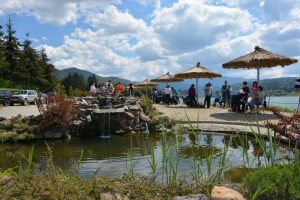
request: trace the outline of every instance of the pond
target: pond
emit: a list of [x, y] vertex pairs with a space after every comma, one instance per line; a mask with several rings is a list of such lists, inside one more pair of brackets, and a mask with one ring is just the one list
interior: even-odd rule
[[[195, 160], [200, 164], [203, 171], [213, 170], [214, 171], [219, 168], [221, 159], [225, 155], [226, 160], [225, 165], [234, 180], [240, 176], [240, 169], [244, 166], [254, 168], [266, 164], [266, 162], [260, 147], [253, 137], [239, 136], [220, 134], [199, 134], [187, 133], [178, 135], [170, 133], [168, 134], [152, 133], [148, 135], [144, 134], [138, 134], [119, 136], [108, 138], [77, 139], [53, 141], [47, 141], [47, 143], [52, 150], [53, 160], [54, 164], [59, 167], [65, 169], [75, 168], [76, 164], [80, 157], [81, 151], [83, 152], [79, 174], [87, 178], [91, 177], [95, 173], [100, 176], [112, 178], [119, 177], [131, 171], [139, 174], [148, 175], [152, 175], [151, 161], [154, 157], [158, 174], [162, 171], [162, 160], [165, 149], [168, 149], [168, 164], [171, 158], [177, 167], [178, 175], [183, 175], [191, 177], [196, 170]], [[34, 144], [34, 151], [33, 160], [36, 170], [44, 170], [46, 165], [45, 161], [47, 152], [47, 146], [45, 142], [41, 141], [37, 141], [30, 143], [5, 143], [0, 145], [0, 169], [12, 168], [16, 166], [21, 162], [25, 164], [30, 149]], [[280, 162], [283, 154], [277, 151], [274, 156], [278, 158], [277, 162]], [[212, 161], [211, 166], [207, 164], [210, 157]], [[249, 158], [245, 159], [245, 151]], [[223, 151], [227, 151], [226, 155]], [[247, 160], [250, 160], [247, 165]]]

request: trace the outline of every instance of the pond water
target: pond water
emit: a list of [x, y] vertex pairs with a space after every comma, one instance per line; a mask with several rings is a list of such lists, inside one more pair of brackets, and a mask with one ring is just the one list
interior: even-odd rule
[[[215, 170], [219, 167], [224, 146], [228, 145], [228, 151], [226, 155], [226, 168], [231, 169], [230, 173], [240, 175], [240, 169], [245, 164], [242, 151], [248, 152], [248, 154], [253, 163], [250, 167], [256, 167], [264, 164], [264, 158], [259, 146], [252, 137], [238, 136], [219, 134], [202, 134], [196, 135], [189, 133], [177, 135], [173, 134], [167, 134], [165, 140], [162, 139], [163, 135], [160, 133], [153, 133], [148, 135], [142, 134], [127, 135], [114, 137], [105, 139], [101, 138], [83, 139], [73, 139], [66, 141], [48, 141], [47, 144], [51, 147], [53, 156], [53, 161], [55, 165], [65, 169], [74, 168], [83, 150], [83, 156], [80, 169], [78, 173], [87, 178], [91, 177], [96, 171], [99, 176], [105, 176], [110, 178], [119, 177], [133, 169], [133, 172], [145, 175], [151, 175], [152, 172], [150, 163], [153, 153], [157, 164], [157, 171], [161, 171], [162, 167], [163, 148], [166, 143], [169, 154], [169, 161], [171, 153], [173, 158], [178, 164], [178, 174], [182, 175], [191, 176], [195, 169], [195, 157], [199, 162], [205, 172], [207, 168], [206, 158], [212, 154], [212, 169]], [[45, 162], [47, 151], [46, 143], [42, 141], [36, 141], [31, 143], [5, 143], [0, 145], [0, 168], [4, 169], [16, 167], [21, 161], [25, 165], [27, 156], [30, 149], [34, 144], [34, 150], [33, 161], [35, 164], [35, 169], [41, 170], [45, 169]], [[280, 158], [283, 154], [277, 153], [277, 158]]]

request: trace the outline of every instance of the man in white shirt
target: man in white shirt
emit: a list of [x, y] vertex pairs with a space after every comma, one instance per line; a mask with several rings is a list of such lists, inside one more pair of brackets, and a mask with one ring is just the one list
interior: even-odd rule
[[172, 89], [171, 91], [170, 85], [167, 85], [164, 90], [165, 95], [166, 99], [166, 103], [168, 107], [169, 106], [172, 94]]

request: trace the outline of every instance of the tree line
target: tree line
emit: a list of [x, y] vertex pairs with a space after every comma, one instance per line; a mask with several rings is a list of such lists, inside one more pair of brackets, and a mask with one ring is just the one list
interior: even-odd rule
[[32, 42], [29, 38], [29, 33], [26, 34], [26, 38], [24, 41], [20, 42], [16, 35], [16, 30], [14, 29], [12, 21], [9, 16], [7, 23], [6, 22], [5, 26], [0, 25], [0, 87], [22, 88], [25, 89], [36, 89], [42, 91], [52, 91], [57, 83], [55, 75], [55, 66], [51, 64], [46, 52], [44, 48], [38, 50], [32, 47]]

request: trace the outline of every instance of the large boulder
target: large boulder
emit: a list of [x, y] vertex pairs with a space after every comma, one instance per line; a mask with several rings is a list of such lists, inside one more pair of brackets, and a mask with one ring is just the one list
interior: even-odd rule
[[243, 195], [236, 191], [232, 189], [225, 187], [214, 186], [211, 193], [211, 199], [214, 200], [246, 200], [243, 196]]
[[200, 194], [193, 194], [195, 195], [181, 196], [177, 196], [172, 199], [174, 200], [209, 200], [209, 199], [206, 195]]

